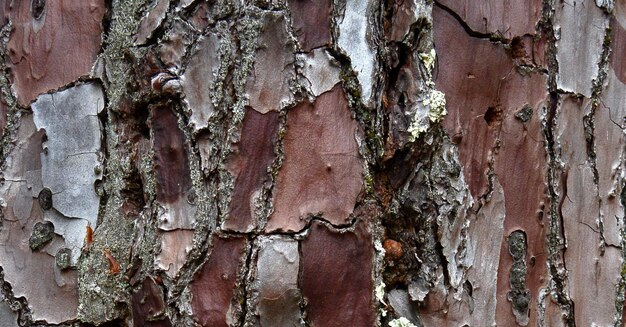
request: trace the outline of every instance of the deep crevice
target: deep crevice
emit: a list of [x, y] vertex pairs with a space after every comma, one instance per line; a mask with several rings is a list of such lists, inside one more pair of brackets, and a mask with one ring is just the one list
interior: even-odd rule
[[499, 33], [484, 33], [472, 30], [470, 26], [466, 23], [460, 15], [450, 8], [437, 1], [433, 3], [438, 7], [445, 11], [453, 17], [462, 27], [469, 36], [476, 38], [483, 39], [487, 39], [493, 42], [509, 43], [512, 41], [505, 38]]

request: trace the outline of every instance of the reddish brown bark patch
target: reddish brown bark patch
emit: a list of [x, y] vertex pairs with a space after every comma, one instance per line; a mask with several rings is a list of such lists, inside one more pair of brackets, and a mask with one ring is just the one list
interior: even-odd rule
[[197, 30], [204, 30], [208, 26], [211, 14], [211, 10], [212, 6], [216, 5], [218, 3], [210, 3], [206, 1], [203, 1], [194, 8], [193, 11], [188, 20]]
[[245, 245], [245, 238], [233, 238], [229, 239], [215, 238], [213, 249], [208, 260], [196, 274], [191, 284], [192, 302], [192, 308], [197, 321], [203, 326], [218, 327], [228, 327], [228, 316], [231, 306], [236, 305], [236, 301], [233, 296], [238, 276], [237, 275]]
[[155, 153], [154, 158], [154, 165], [157, 183], [156, 187], [157, 191], [156, 199], [162, 203], [170, 203], [175, 201], [189, 190], [192, 184], [190, 176], [190, 171], [186, 148], [185, 147], [185, 137], [183, 133], [179, 128], [177, 118], [170, 104], [158, 104], [150, 107], [152, 117], [151, 122], [153, 133], [153, 144]]
[[153, 35], [154, 31], [157, 29], [164, 19], [170, 4], [170, 0], [158, 0], [155, 6], [147, 12], [145, 16], [142, 18], [137, 31], [135, 35], [135, 44], [145, 44], [149, 38]]
[[44, 7], [31, 10], [31, 1], [25, 1], [13, 2], [14, 6], [11, 11], [10, 16], [14, 27], [10, 35], [8, 44], [9, 66], [12, 74], [13, 82], [19, 104], [26, 106], [39, 94], [49, 90], [58, 88], [75, 80], [81, 76], [88, 74], [100, 49], [102, 28], [101, 24], [105, 10], [104, 0], [57, 0], [55, 1], [46, 1]]
[[284, 161], [277, 177], [275, 196], [274, 211], [268, 222], [267, 230], [297, 231], [305, 227], [307, 216], [320, 214], [333, 224], [346, 223], [363, 188], [362, 173], [363, 167], [355, 137], [359, 127], [352, 116], [343, 90], [339, 84], [330, 91], [319, 96], [314, 103], [302, 102], [289, 112], [287, 120], [287, 131], [284, 141]]
[[160, 239], [161, 246], [160, 253], [156, 256], [155, 261], [156, 266], [166, 272], [172, 278], [176, 276], [187, 259], [187, 254], [193, 249], [193, 230], [177, 229], [161, 233], [160, 232], [161, 241]]
[[510, 1], [490, 0], [484, 1], [462, 0], [440, 0], [438, 2], [451, 9], [474, 31], [481, 33], [494, 33], [498, 32], [507, 38], [535, 33], [535, 26], [541, 16], [542, 4], [542, 0], [518, 1]]
[[148, 124], [148, 120], [150, 111], [146, 105], [141, 105], [134, 102], [128, 98], [124, 98], [119, 101], [118, 110], [115, 114], [119, 121], [124, 123], [118, 124], [119, 128], [118, 132], [122, 143], [136, 143], [144, 139], [148, 139], [150, 136], [150, 130]]
[[542, 37], [538, 39], [530, 35], [526, 35], [521, 37], [515, 37], [511, 40], [510, 47], [510, 55], [514, 60], [514, 64], [521, 66], [530, 66], [535, 65], [547, 68], [547, 63], [545, 58], [545, 54], [547, 43], [546, 37]]
[[141, 287], [132, 293], [132, 304], [133, 326], [139, 327], [140, 326], [162, 327], [172, 326], [169, 318], [159, 319], [154, 319], [162, 313], [165, 307], [162, 290], [150, 276], [142, 282]]
[[229, 209], [230, 212], [222, 228], [246, 232], [256, 225], [251, 207], [254, 205], [254, 194], [260, 189], [269, 176], [267, 170], [275, 158], [274, 147], [277, 139], [279, 116], [277, 112], [270, 112], [266, 114], [262, 114], [248, 107], [245, 113], [239, 142], [233, 146], [233, 152], [227, 164], [228, 169], [235, 177], [235, 183]]
[[470, 37], [453, 17], [442, 9], [435, 7], [433, 13], [435, 41], [438, 55], [439, 71], [435, 74], [437, 86], [446, 94], [448, 115], [444, 121], [444, 125], [459, 147], [461, 160], [464, 164], [464, 172], [473, 197], [483, 194], [487, 186], [486, 171], [488, 167], [488, 156], [501, 129], [502, 120], [513, 115], [528, 103], [536, 111], [538, 103], [546, 97], [545, 77], [535, 74], [528, 78], [522, 77], [515, 71], [513, 61], [504, 49], [486, 40]]
[[626, 30], [624, 26], [620, 24], [620, 20], [614, 19], [612, 25], [612, 36], [610, 60], [610, 64], [619, 80], [624, 83], [626, 83], [626, 63], [624, 58], [626, 58]]
[[[527, 237], [527, 268], [526, 283], [531, 295], [530, 307], [534, 309], [541, 288], [545, 287], [546, 278], [545, 259], [545, 231], [542, 212], [548, 205], [544, 190], [546, 161], [539, 113], [547, 96], [547, 85], [546, 76], [535, 73], [523, 77], [515, 70], [515, 61], [528, 55], [529, 47], [519, 44], [515, 53], [508, 53], [502, 48], [488, 41], [469, 36], [450, 14], [435, 6], [433, 12], [435, 41], [439, 60], [436, 84], [446, 95], [448, 115], [443, 124], [457, 143], [467, 182], [474, 198], [487, 192], [487, 173], [489, 158], [493, 157], [493, 167], [504, 192], [506, 218], [504, 222], [504, 235], [508, 235], [517, 229], [525, 232]], [[507, 295], [511, 288], [508, 273], [513, 265], [505, 236], [502, 240], [498, 272], [505, 272], [498, 275], [496, 321], [498, 325], [508, 326], [516, 324]], [[536, 324], [537, 310], [530, 310], [529, 325]]]
[[[517, 230], [523, 231], [527, 236], [526, 277], [526, 285], [531, 294], [529, 325], [536, 325], [537, 311], [535, 310], [540, 289], [544, 287], [547, 280], [545, 245], [547, 225], [543, 213], [547, 208], [548, 199], [545, 190], [547, 155], [544, 150], [540, 113], [537, 104], [529, 121], [523, 125], [513, 114], [507, 114], [502, 125], [502, 130], [500, 134], [501, 146], [494, 164], [494, 169], [503, 188], [505, 196], [506, 219], [504, 225], [504, 234], [508, 235]], [[498, 305], [496, 313], [498, 325], [508, 325], [511, 321], [501, 311], [511, 312], [511, 302], [508, 301], [511, 284], [506, 273], [500, 273], [498, 280]], [[509, 246], [503, 238], [499, 268], [498, 272], [509, 272], [514, 266], [514, 262], [509, 254]], [[546, 91], [542, 89], [546, 81], [542, 78], [534, 79], [538, 89], [534, 91], [537, 96]], [[516, 85], [517, 90], [523, 90], [523, 85]], [[537, 101], [529, 96], [529, 100]]]
[[501, 77], [506, 71], [510, 71], [511, 67], [504, 53], [490, 42], [470, 37], [453, 17], [438, 7], [433, 8], [433, 20], [435, 43], [438, 55], [439, 71], [435, 74], [437, 87], [446, 94], [448, 115], [443, 122], [448, 132], [459, 145], [460, 159], [464, 164], [464, 173], [471, 192], [474, 197], [481, 195], [487, 188], [486, 170], [488, 166], [487, 155], [493, 145], [497, 130], [489, 127], [490, 112], [489, 108], [495, 108], [497, 101], [498, 79], [492, 76]]
[[307, 0], [288, 0], [288, 5], [292, 15], [292, 24], [299, 43], [304, 51], [309, 52], [313, 49], [319, 47], [329, 44], [331, 40], [330, 35], [330, 20], [332, 9], [330, 0], [315, 1]]
[[3, 1], [0, 5], [0, 27], [1, 27], [8, 23], [9, 19], [9, 16], [11, 8], [11, 4], [13, 4], [9, 1]]
[[174, 20], [167, 34], [159, 41], [158, 52], [161, 59], [167, 67], [174, 67], [178, 68], [182, 66], [182, 60], [186, 53], [187, 49], [194, 41], [192, 35], [196, 34], [191, 28], [181, 20]]
[[326, 327], [341, 326], [375, 326], [375, 311], [372, 301], [372, 273], [373, 247], [370, 233], [362, 221], [357, 224], [354, 232], [338, 233], [331, 231], [321, 223], [316, 222], [311, 225], [310, 235], [302, 243], [302, 254], [301, 259], [302, 265], [301, 288], [307, 304], [306, 311], [311, 326], [322, 326]]
[[285, 17], [279, 13], [272, 12], [264, 15], [261, 21], [263, 27], [259, 37], [255, 56], [254, 71], [248, 78], [246, 85], [250, 107], [262, 113], [266, 113], [270, 111], [279, 111], [289, 101], [291, 94], [290, 81], [295, 75], [293, 63], [295, 59], [295, 47], [288, 34]]
[[394, 41], [402, 41], [407, 33], [408, 33], [411, 25], [415, 23], [416, 19], [416, 11], [420, 11], [420, 9], [416, 7], [416, 1], [398, 0], [393, 1], [388, 1], [389, 9], [392, 13], [390, 25], [385, 26], [385, 30], [387, 38]]

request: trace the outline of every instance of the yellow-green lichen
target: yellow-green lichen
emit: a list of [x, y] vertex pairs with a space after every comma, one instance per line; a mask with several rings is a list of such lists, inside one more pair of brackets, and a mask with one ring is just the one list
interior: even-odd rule
[[436, 53], [434, 49], [430, 49], [432, 50], [428, 53], [419, 53], [419, 57], [422, 62], [427, 69], [429, 73], [431, 72], [435, 65]]
[[422, 89], [425, 95], [422, 100], [423, 106], [428, 108], [428, 111], [419, 109], [415, 111], [414, 118], [407, 131], [409, 133], [408, 138], [408, 142], [413, 142], [417, 139], [419, 135], [427, 131], [430, 126], [430, 122], [435, 123], [439, 123], [447, 113], [446, 108], [446, 102], [444, 93], [435, 89], [435, 83], [433, 82], [431, 74], [436, 62], [436, 53], [434, 49], [432, 49], [428, 52], [422, 52], [418, 54], [419, 59], [420, 59], [427, 71], [427, 77], [424, 83], [426, 87]]
[[422, 124], [417, 120], [415, 120], [410, 126], [407, 130], [409, 133], [409, 142], [413, 142], [418, 138], [419, 134], [426, 132], [428, 129], [428, 125]]
[[389, 327], [417, 327], [412, 323], [406, 318], [404, 317], [401, 317], [401, 318], [393, 320], [389, 322]]
[[432, 122], [439, 122], [447, 113], [445, 106], [446, 106], [446, 102], [445, 95], [443, 92], [436, 90], [432, 90], [428, 98], [423, 101], [423, 104], [430, 107], [428, 115]]
[[387, 316], [387, 311], [386, 309], [387, 305], [384, 300], [386, 283], [385, 285], [385, 283], [381, 281], [376, 287], [375, 290], [375, 295], [377, 300], [385, 306], [380, 308], [379, 307], [380, 314], [383, 318]]
[[381, 282], [376, 286], [375, 291], [375, 295], [378, 301], [379, 301], [384, 304], [385, 304], [384, 299], [385, 292], [385, 288], [386, 286], [384, 282]]
[[[407, 131], [409, 134], [408, 139], [410, 142], [414, 142], [420, 134], [426, 132], [430, 126], [429, 120], [433, 123], [439, 123], [447, 113], [446, 108], [446, 101], [444, 93], [433, 88], [428, 90], [427, 96], [422, 101], [422, 106], [429, 108], [426, 113], [426, 109], [420, 110], [421, 109], [416, 110], [413, 120]], [[426, 83], [430, 86], [434, 86], [434, 82], [430, 84]]]

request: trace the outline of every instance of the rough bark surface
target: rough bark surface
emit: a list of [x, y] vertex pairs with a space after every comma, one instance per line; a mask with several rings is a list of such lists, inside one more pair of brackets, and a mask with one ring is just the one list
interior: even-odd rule
[[198, 0], [0, 0], [0, 284], [0, 326], [456, 326], [623, 326], [625, 322], [626, 252], [624, 165], [626, 106], [626, 0], [480, 0], [304, 0], [208, 1]]

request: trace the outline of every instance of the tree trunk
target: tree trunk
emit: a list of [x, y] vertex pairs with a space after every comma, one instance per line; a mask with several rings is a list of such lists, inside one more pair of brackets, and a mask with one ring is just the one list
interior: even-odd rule
[[504, 2], [497, 0], [319, 0], [202, 1], [198, 0], [0, 0], [0, 126], [1, 138], [0, 321], [1, 326], [395, 326], [622, 326], [626, 278], [624, 242], [624, 125], [626, 110], [626, 0], [532, 0]]

